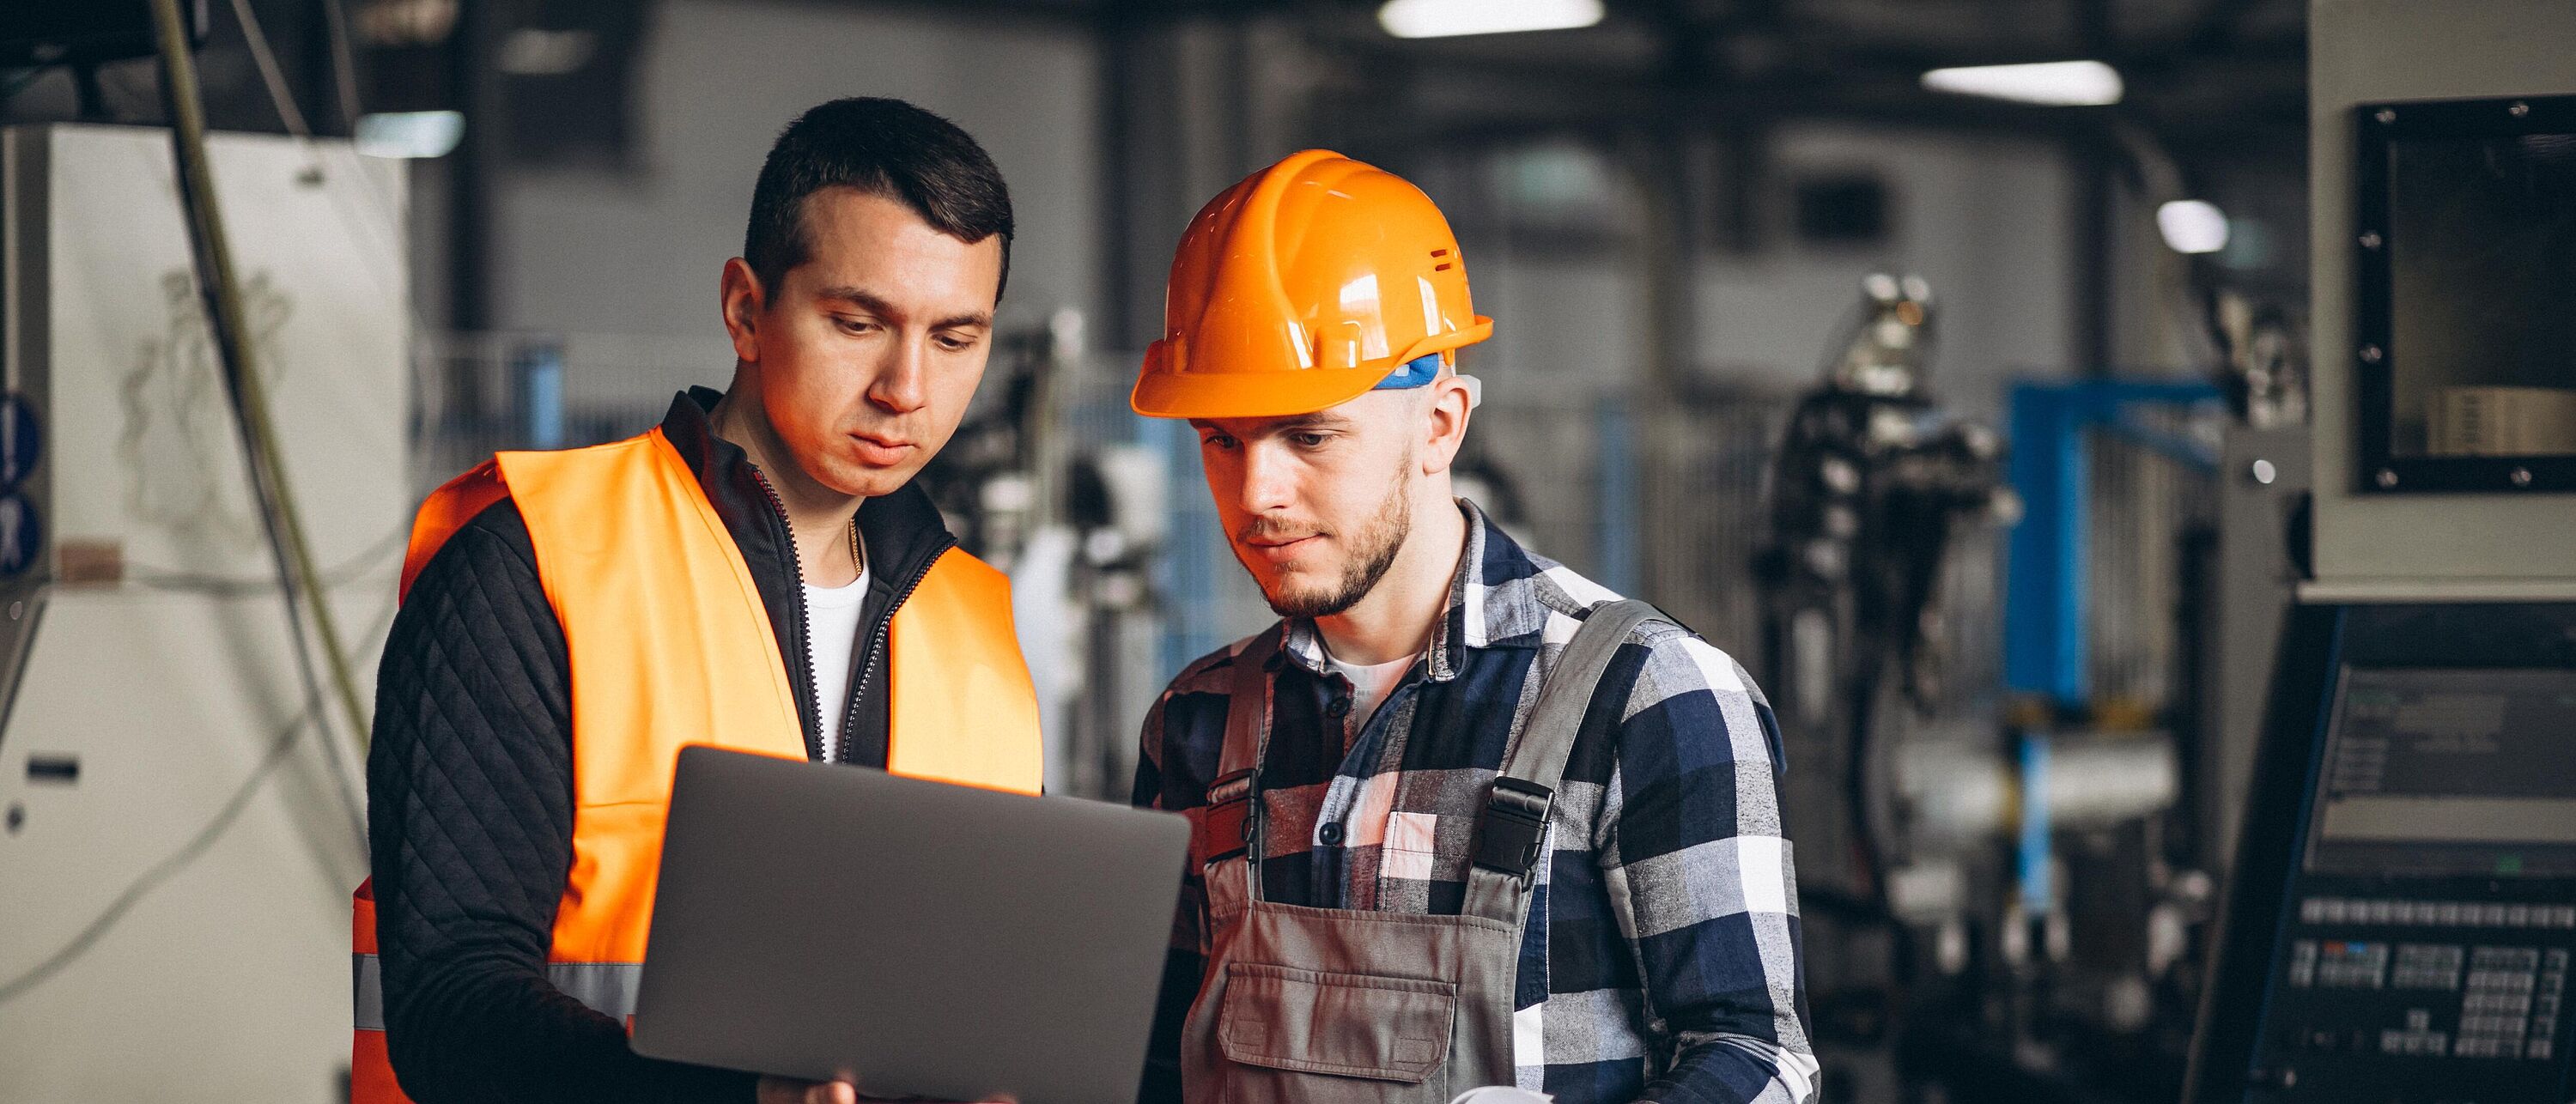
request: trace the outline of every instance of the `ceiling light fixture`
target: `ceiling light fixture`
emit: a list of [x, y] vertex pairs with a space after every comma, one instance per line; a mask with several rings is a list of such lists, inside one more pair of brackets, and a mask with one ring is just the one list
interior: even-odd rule
[[2199, 200], [2176, 200], [2159, 205], [2156, 216], [2158, 228], [2165, 243], [2176, 252], [2187, 254], [2215, 253], [2225, 249], [2230, 237], [2229, 223], [2223, 212], [2213, 204]]
[[1384, 29], [1398, 38], [1421, 38], [1583, 28], [1599, 23], [1605, 14], [1602, 0], [1389, 0], [1379, 10], [1379, 20]]
[[356, 122], [354, 143], [358, 153], [374, 157], [404, 159], [422, 159], [442, 157], [453, 151], [462, 139], [465, 118], [458, 111], [375, 112], [361, 116]]
[[2118, 71], [2101, 61], [2074, 61], [1978, 66], [1935, 69], [1922, 74], [1922, 85], [1929, 90], [2048, 106], [2104, 106], [2120, 102], [2125, 92], [2124, 83]]
[[521, 27], [503, 37], [496, 52], [494, 67], [501, 72], [517, 76], [560, 76], [580, 71], [596, 57], [599, 43], [597, 33], [586, 29], [553, 30]]

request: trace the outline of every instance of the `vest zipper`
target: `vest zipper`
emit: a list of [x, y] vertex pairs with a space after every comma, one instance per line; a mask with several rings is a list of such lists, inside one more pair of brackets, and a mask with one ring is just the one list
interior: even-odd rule
[[[800, 721], [810, 761], [821, 761], [824, 757], [819, 691], [812, 674], [812, 659], [808, 609], [801, 566], [801, 557], [783, 501], [763, 472], [756, 466], [751, 466], [755, 481], [765, 494], [784, 533], [789, 551], [788, 558], [795, 583], [795, 632], [798, 654], [788, 659], [790, 677], [800, 689], [808, 708], [800, 711]], [[804, 715], [811, 715], [815, 720], [810, 727], [802, 725]]]
[[[953, 535], [946, 535], [911, 574], [888, 607], [884, 616], [873, 629], [863, 663], [849, 694], [848, 713], [844, 721], [844, 738], [836, 756], [840, 762], [849, 762], [850, 734], [854, 725], [859, 697], [873, 675], [893, 618], [943, 554], [957, 543]], [[887, 731], [886, 768], [891, 771], [893, 744], [892, 719], [889, 715]]]
[[[808, 605], [805, 601], [801, 559], [784, 504], [765, 474], [753, 465], [754, 478], [764, 492], [787, 538], [791, 570], [796, 582], [796, 636], [799, 653], [790, 664], [802, 663], [801, 668], [790, 671], [811, 707], [815, 722], [805, 733], [809, 760], [824, 761], [819, 689], [813, 677]], [[852, 740], [860, 699], [876, 667], [893, 618], [942, 555], [957, 543], [953, 535], [945, 535], [910, 575], [872, 631], [864, 662], [846, 696], [841, 742], [833, 751], [830, 761], [850, 764]], [[887, 751], [890, 769], [892, 735], [889, 723]]]

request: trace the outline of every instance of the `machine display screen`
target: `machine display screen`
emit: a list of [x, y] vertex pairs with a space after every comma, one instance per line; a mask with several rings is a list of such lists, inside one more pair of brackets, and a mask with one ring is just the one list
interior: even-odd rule
[[2306, 863], [2311, 873], [2346, 875], [2576, 877], [2576, 671], [2557, 669], [2345, 669], [2333, 707]]

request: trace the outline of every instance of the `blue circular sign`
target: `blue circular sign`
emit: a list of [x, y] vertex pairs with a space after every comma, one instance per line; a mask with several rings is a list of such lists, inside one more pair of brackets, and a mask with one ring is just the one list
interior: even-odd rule
[[14, 491], [39, 462], [42, 446], [40, 426], [32, 406], [20, 395], [13, 393], [0, 396], [0, 492]]
[[14, 578], [40, 566], [44, 542], [43, 523], [32, 501], [22, 494], [10, 493], [0, 497], [0, 578]]

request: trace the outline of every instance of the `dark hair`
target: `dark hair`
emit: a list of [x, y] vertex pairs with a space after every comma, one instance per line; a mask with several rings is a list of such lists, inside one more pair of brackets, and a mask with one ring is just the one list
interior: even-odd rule
[[743, 255], [767, 295], [774, 295], [787, 271], [811, 258], [811, 246], [803, 231], [802, 205], [809, 195], [830, 187], [846, 187], [900, 201], [937, 231], [971, 244], [999, 234], [1002, 248], [1002, 276], [995, 295], [1006, 285], [1014, 220], [1006, 186], [995, 164], [971, 136], [947, 120], [904, 101], [884, 98], [845, 98], [813, 107], [784, 129], [765, 160], [754, 191]]

